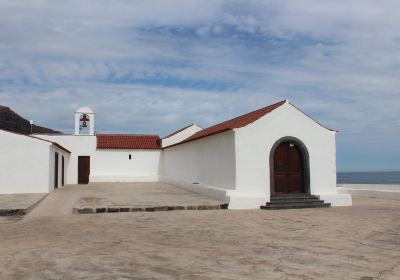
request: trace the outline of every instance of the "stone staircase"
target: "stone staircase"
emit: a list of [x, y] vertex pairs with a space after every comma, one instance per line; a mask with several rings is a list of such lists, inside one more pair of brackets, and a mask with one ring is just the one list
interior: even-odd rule
[[266, 206], [262, 206], [259, 208], [266, 210], [292, 209], [307, 208], [326, 208], [331, 206], [330, 203], [326, 203], [322, 200], [320, 200], [318, 196], [301, 193], [302, 194], [279, 194], [271, 195], [271, 199], [269, 203], [266, 204]]

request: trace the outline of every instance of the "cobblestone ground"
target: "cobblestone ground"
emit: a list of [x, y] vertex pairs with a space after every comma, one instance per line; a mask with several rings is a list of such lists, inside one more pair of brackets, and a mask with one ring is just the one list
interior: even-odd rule
[[318, 209], [269, 211], [255, 210], [248, 211], [236, 210], [149, 212], [76, 215], [7, 220], [0, 223], [0, 279], [366, 279], [400, 279], [400, 200], [360, 198], [354, 200], [354, 207]]

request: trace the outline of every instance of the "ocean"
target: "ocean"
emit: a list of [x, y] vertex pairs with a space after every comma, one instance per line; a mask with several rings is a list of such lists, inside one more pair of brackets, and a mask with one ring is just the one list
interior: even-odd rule
[[337, 183], [340, 184], [400, 184], [400, 172], [394, 172], [337, 172]]

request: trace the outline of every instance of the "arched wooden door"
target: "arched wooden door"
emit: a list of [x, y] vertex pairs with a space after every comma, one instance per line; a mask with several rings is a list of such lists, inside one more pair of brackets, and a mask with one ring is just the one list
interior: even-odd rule
[[291, 142], [282, 142], [276, 149], [274, 155], [274, 193], [300, 193], [304, 192], [304, 172], [303, 159], [301, 151], [295, 143]]

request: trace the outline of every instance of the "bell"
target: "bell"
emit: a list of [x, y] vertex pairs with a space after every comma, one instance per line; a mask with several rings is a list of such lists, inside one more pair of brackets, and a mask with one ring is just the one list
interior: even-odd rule
[[87, 127], [86, 121], [83, 121], [82, 127], [86, 127], [85, 128]]

